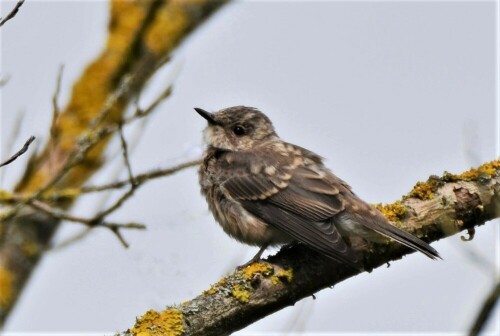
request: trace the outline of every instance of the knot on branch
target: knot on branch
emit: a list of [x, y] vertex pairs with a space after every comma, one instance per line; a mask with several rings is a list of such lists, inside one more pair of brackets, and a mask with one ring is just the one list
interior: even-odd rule
[[472, 193], [466, 188], [462, 187], [458, 187], [453, 189], [456, 199], [454, 206], [457, 221], [460, 226], [471, 227], [477, 223], [483, 209], [483, 205], [479, 196], [477, 193]]

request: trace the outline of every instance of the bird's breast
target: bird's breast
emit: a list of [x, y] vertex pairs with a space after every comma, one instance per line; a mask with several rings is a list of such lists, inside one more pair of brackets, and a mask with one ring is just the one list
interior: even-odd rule
[[239, 241], [246, 244], [260, 246], [267, 244], [281, 244], [290, 242], [291, 240], [287, 235], [275, 229], [246, 211], [238, 201], [230, 199], [225, 195], [219, 183], [216, 178], [215, 173], [211, 168], [209, 164], [200, 166], [199, 175], [201, 190], [207, 201], [210, 210], [216, 220], [227, 234]]

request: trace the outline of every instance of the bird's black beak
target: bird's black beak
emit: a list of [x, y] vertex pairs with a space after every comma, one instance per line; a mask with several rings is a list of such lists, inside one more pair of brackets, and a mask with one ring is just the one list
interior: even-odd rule
[[209, 112], [200, 108], [194, 108], [195, 111], [201, 116], [205, 119], [207, 120], [210, 125], [216, 125], [217, 123], [214, 118], [212, 113]]

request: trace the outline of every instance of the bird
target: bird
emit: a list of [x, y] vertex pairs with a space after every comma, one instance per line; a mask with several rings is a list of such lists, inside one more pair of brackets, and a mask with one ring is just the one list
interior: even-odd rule
[[350, 237], [359, 237], [370, 242], [383, 242], [392, 239], [433, 259], [440, 258], [439, 253], [427, 243], [409, 233], [394, 226], [375, 208], [358, 197], [348, 184], [332, 173], [324, 164], [321, 156], [305, 148], [286, 142], [278, 136], [270, 119], [257, 108], [244, 106], [233, 106], [212, 113], [200, 108], [193, 109], [208, 122], [203, 134], [206, 147], [198, 173], [201, 190], [215, 219], [228, 235], [243, 243], [260, 247], [259, 252], [245, 265], [259, 260], [267, 247], [292, 243], [301, 243], [334, 261], [360, 270], [364, 269], [362, 259], [349, 242]]

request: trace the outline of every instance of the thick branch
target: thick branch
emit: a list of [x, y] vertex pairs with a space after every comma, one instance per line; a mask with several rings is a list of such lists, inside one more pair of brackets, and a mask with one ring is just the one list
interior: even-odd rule
[[[157, 335], [153, 331], [159, 331], [171, 335], [227, 335], [279, 310], [291, 305], [303, 298], [312, 295], [325, 287], [329, 287], [358, 274], [356, 270], [344, 265], [335, 264], [300, 244], [295, 246], [282, 248], [278, 254], [269, 258], [265, 262], [255, 263], [222, 279], [196, 298], [161, 312], [149, 311], [136, 321], [135, 327], [123, 334]], [[460, 175], [454, 175], [447, 173], [441, 178], [433, 176], [426, 182], [417, 184], [413, 190], [401, 200], [389, 205], [379, 207], [386, 216], [398, 226], [428, 242], [432, 242], [475, 227], [500, 216], [500, 161], [494, 161]], [[396, 242], [384, 245], [367, 246], [363, 252], [366, 270], [370, 270], [414, 252]]]

